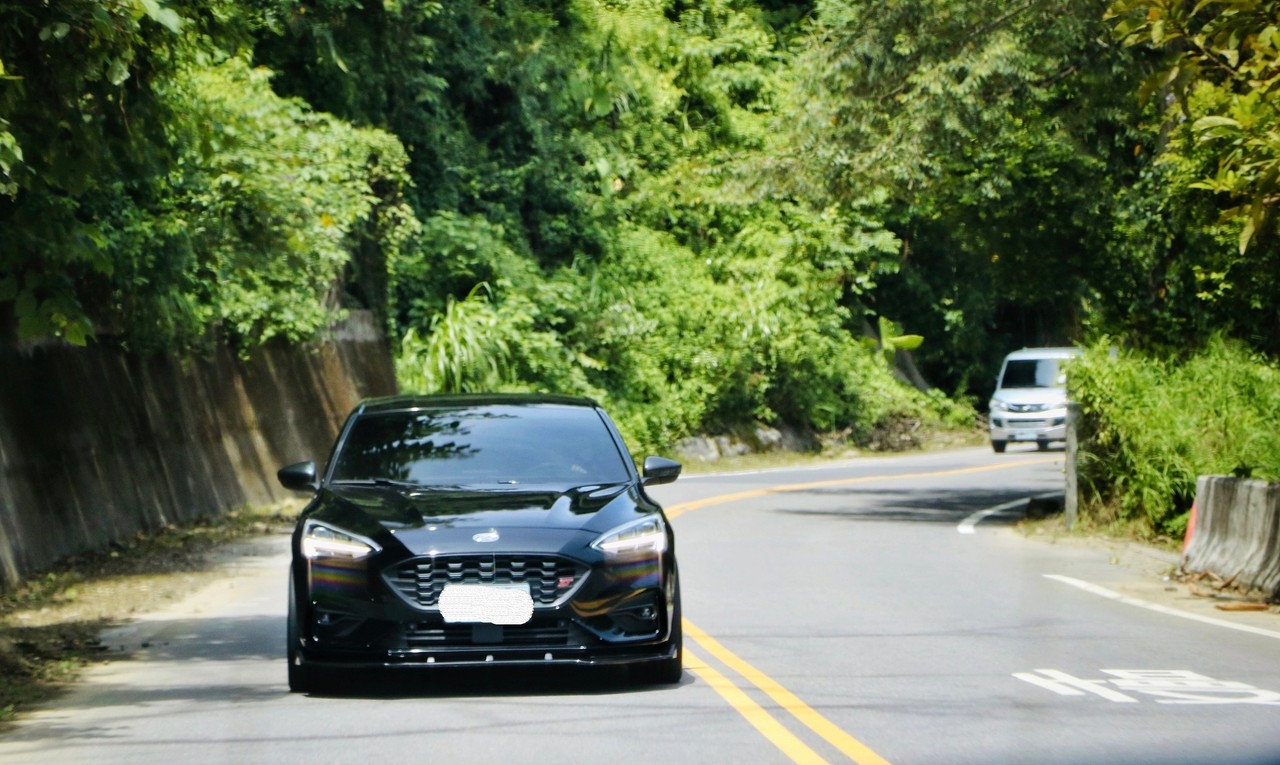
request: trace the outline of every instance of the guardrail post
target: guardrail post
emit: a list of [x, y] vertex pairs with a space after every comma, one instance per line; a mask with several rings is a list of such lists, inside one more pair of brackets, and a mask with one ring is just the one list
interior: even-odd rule
[[1078, 446], [1077, 427], [1080, 415], [1080, 406], [1073, 402], [1068, 404], [1067, 410], [1066, 429], [1064, 509], [1066, 526], [1069, 531], [1074, 527], [1077, 518], [1078, 504], [1077, 451]]

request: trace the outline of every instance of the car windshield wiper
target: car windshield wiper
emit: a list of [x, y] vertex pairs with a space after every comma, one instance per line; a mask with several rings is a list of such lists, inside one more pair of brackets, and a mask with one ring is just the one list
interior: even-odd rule
[[342, 485], [371, 486], [390, 487], [408, 489], [420, 489], [424, 487], [420, 484], [415, 482], [379, 477], [380, 478], [358, 479], [343, 479], [332, 481], [331, 484]]

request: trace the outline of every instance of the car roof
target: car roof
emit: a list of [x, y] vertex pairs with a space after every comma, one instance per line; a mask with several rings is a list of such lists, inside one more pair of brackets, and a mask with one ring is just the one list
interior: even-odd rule
[[1007, 360], [1039, 359], [1056, 358], [1071, 358], [1081, 355], [1081, 349], [1074, 347], [1042, 347], [1040, 348], [1026, 348], [1009, 353], [1006, 357]]
[[441, 408], [500, 406], [528, 406], [551, 405], [598, 408], [598, 404], [590, 398], [540, 393], [473, 393], [463, 394], [403, 395], [367, 399], [360, 404], [357, 410], [366, 413], [376, 413]]

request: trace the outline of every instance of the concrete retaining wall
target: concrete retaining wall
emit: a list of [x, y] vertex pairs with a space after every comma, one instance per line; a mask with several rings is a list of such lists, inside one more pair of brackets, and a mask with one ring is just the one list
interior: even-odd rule
[[332, 340], [310, 348], [268, 347], [246, 362], [225, 349], [205, 360], [138, 356], [100, 347], [80, 348], [58, 345], [27, 349], [0, 347], [0, 590], [68, 555], [99, 548], [137, 532], [288, 496], [274, 478], [280, 465], [308, 458], [324, 460], [343, 418], [361, 398], [394, 393], [396, 389], [389, 351], [370, 314], [356, 311], [348, 322], [335, 329]]
[[1280, 485], [1226, 476], [1201, 476], [1197, 483], [1195, 526], [1184, 554], [1183, 569], [1189, 572], [1214, 574], [1241, 590], [1259, 593], [1272, 602], [1280, 602]]

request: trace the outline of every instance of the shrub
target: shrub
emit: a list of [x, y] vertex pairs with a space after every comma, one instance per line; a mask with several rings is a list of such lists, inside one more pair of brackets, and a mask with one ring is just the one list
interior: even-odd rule
[[1194, 497], [1197, 476], [1208, 474], [1231, 474], [1267, 480], [1280, 480], [1280, 372], [1274, 364], [1230, 342], [1215, 338], [1201, 351], [1178, 358], [1161, 358], [1129, 352], [1114, 354], [1101, 342], [1070, 367], [1069, 391], [1082, 408], [1080, 478], [1088, 502], [1096, 514], [1105, 506], [1116, 520], [1135, 523], [1152, 533], [1181, 535]]

